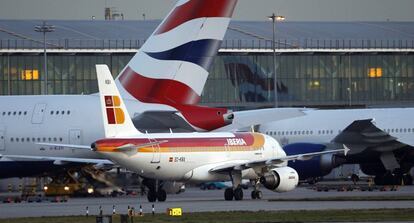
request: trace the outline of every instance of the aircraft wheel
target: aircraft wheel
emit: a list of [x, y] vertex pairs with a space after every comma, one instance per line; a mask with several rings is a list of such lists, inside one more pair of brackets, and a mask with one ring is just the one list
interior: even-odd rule
[[405, 185], [412, 185], [413, 183], [413, 179], [411, 175], [408, 174], [403, 176], [404, 184]]
[[253, 199], [257, 199], [256, 195], [256, 191], [252, 191], [251, 194], [251, 198]]
[[235, 200], [243, 200], [243, 191], [241, 187], [239, 187], [235, 189], [234, 192], [234, 196]]
[[255, 191], [256, 197], [256, 199], [262, 199], [263, 195], [261, 191]]
[[233, 189], [231, 188], [226, 188], [225, 193], [224, 191], [224, 196], [226, 201], [230, 201], [233, 200], [234, 192], [233, 194]]
[[149, 190], [147, 196], [148, 201], [151, 202], [156, 202], [157, 196], [156, 192], [152, 190]]
[[159, 202], [163, 202], [166, 201], [167, 195], [166, 191], [162, 189], [159, 189], [157, 193], [157, 197]]

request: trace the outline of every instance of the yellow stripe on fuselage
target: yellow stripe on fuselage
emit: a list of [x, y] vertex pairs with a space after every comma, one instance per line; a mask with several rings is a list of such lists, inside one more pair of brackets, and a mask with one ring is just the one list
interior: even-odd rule
[[[142, 153], [150, 153], [154, 152], [165, 153], [173, 153], [196, 152], [229, 152], [252, 151], [256, 151], [262, 149], [264, 145], [264, 137], [258, 134], [254, 134], [254, 141], [252, 145], [248, 146], [235, 145], [225, 146], [211, 146], [189, 147], [161, 147], [163, 146], [158, 147], [154, 146], [155, 147], [149, 147], [137, 148], [137, 152]], [[111, 146], [97, 146], [96, 151], [101, 152], [123, 152], [115, 147]]]

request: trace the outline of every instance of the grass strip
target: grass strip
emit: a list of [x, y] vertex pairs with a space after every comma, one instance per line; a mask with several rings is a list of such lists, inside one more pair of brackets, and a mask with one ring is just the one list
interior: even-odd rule
[[348, 196], [350, 197], [344, 196], [340, 196], [342, 197], [325, 197], [305, 198], [286, 198], [268, 199], [269, 202], [275, 202], [294, 201], [412, 201], [414, 200], [414, 196]]
[[[142, 217], [134, 217], [134, 222], [175, 222], [204, 223], [219, 222], [228, 223], [251, 222], [341, 222], [388, 221], [414, 221], [414, 209], [367, 209], [365, 210], [329, 210], [307, 211], [259, 211], [255, 212], [245, 211], [221, 212], [210, 212], [188, 213], [184, 213], [182, 217], [172, 217], [165, 214], [157, 214], [154, 216], [147, 214]], [[92, 223], [96, 222], [94, 216], [69, 216], [67, 217], [46, 217], [24, 218], [0, 219], [0, 223], [50, 223]], [[116, 223], [120, 222], [120, 216], [114, 216], [112, 222]]]

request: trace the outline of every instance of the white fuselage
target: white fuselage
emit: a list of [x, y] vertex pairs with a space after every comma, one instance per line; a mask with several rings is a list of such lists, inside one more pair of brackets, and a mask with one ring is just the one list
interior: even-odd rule
[[[145, 177], [153, 179], [183, 181], [217, 181], [230, 180], [229, 174], [219, 174], [208, 172], [213, 168], [227, 164], [244, 163], [258, 160], [271, 159], [277, 157], [285, 157], [285, 153], [276, 140], [266, 135], [255, 133], [264, 137], [264, 143], [258, 148], [248, 147], [240, 148], [236, 145], [230, 146], [225, 145], [218, 147], [202, 146], [197, 148], [190, 146], [169, 147], [168, 145], [157, 148], [144, 152], [140, 150], [133, 154], [122, 152], [104, 152], [97, 150], [109, 159], [118, 164]], [[164, 140], [168, 140], [173, 143], [172, 135], [178, 140], [183, 139], [205, 138], [207, 140], [216, 140], [237, 138], [237, 135], [230, 133], [194, 133], [172, 134], [165, 134], [151, 134], [151, 138], [159, 141]], [[256, 179], [259, 175], [252, 169], [242, 170], [242, 177], [248, 179]], [[285, 162], [278, 166], [286, 166]]]
[[259, 131], [275, 138], [283, 145], [294, 143], [319, 143], [323, 144], [331, 142], [338, 134], [353, 122], [357, 120], [369, 119], [373, 119], [374, 124], [379, 128], [393, 136], [398, 138], [398, 141], [410, 145], [414, 145], [414, 121], [411, 117], [414, 113], [414, 108], [385, 108], [383, 109], [353, 109], [331, 110], [313, 110], [307, 111], [305, 116], [273, 122], [261, 125]]
[[[60, 96], [0, 96], [0, 154], [7, 155], [44, 156], [64, 157], [87, 158], [102, 158], [98, 154], [91, 151], [61, 147], [44, 146], [34, 144], [37, 142], [56, 143], [63, 144], [89, 145], [98, 139], [103, 138], [104, 134], [100, 104], [100, 100], [98, 95], [64, 95]], [[150, 105], [141, 103], [135, 100], [125, 100], [131, 118], [147, 110], [156, 110], [157, 108], [165, 110], [171, 109], [170, 107], [161, 105]], [[4, 156], [0, 161], [7, 160]]]

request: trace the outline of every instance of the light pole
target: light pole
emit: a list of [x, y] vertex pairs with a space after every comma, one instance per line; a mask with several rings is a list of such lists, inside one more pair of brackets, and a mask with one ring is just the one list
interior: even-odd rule
[[274, 93], [275, 107], [278, 107], [278, 99], [277, 84], [276, 65], [276, 57], [275, 38], [275, 29], [276, 21], [282, 21], [286, 20], [284, 16], [276, 15], [273, 12], [271, 16], [268, 16], [268, 19], [272, 21], [273, 25], [273, 36], [272, 40], [273, 58], [273, 62], [274, 80]]
[[46, 33], [55, 31], [55, 26], [51, 25], [47, 25], [45, 21], [43, 21], [43, 23], [40, 27], [40, 25], [35, 26], [35, 29], [33, 29], [37, 32], [42, 32], [43, 34], [44, 52], [44, 64], [45, 78], [44, 76], [45, 88], [44, 92], [47, 96], [48, 92], [48, 77], [47, 62], [46, 43]]

